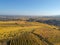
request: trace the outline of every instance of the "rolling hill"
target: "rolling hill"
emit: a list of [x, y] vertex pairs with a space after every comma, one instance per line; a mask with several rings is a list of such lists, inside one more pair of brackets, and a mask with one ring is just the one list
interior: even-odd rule
[[46, 24], [37, 22], [33, 22], [21, 21], [0, 21], [0, 44], [3, 45], [60, 45], [60, 37], [59, 33], [60, 35], [60, 31], [59, 27], [58, 27], [51, 25]]

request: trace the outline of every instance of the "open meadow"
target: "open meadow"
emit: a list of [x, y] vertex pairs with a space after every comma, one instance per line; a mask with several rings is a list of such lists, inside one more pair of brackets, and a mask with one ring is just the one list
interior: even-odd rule
[[[60, 32], [59, 27], [55, 26], [42, 23], [37, 22], [33, 22], [21, 21], [0, 21], [0, 45], [60, 45]], [[2, 44], [2, 42], [3, 42], [3, 43]]]

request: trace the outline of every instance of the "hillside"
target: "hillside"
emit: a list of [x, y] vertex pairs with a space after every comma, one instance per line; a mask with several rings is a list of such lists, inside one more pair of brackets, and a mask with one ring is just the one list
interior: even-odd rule
[[[8, 44], [6, 45], [60, 45], [60, 34], [59, 36], [60, 32], [60, 29], [59, 28], [55, 26], [42, 23], [37, 22], [33, 22], [21, 21], [0, 21], [0, 42], [5, 42], [4, 41]], [[6, 43], [3, 43], [3, 45], [4, 44]], [[0, 43], [1, 45], [2, 43]], [[37, 43], [34, 43], [35, 42]]]

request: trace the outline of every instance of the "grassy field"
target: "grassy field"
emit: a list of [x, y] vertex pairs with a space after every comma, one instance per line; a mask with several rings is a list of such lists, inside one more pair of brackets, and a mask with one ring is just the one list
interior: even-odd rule
[[60, 45], [60, 31], [58, 27], [51, 25], [41, 23], [35, 22], [19, 21], [0, 21], [0, 41], [4, 40], [2, 41], [6, 40], [10, 40], [10, 45]]

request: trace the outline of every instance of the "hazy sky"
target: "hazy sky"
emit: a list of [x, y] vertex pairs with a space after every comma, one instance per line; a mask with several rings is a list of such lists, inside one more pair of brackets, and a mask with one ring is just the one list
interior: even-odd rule
[[60, 0], [0, 0], [0, 16], [1, 14], [4, 15], [4, 14], [7, 15], [60, 15]]

